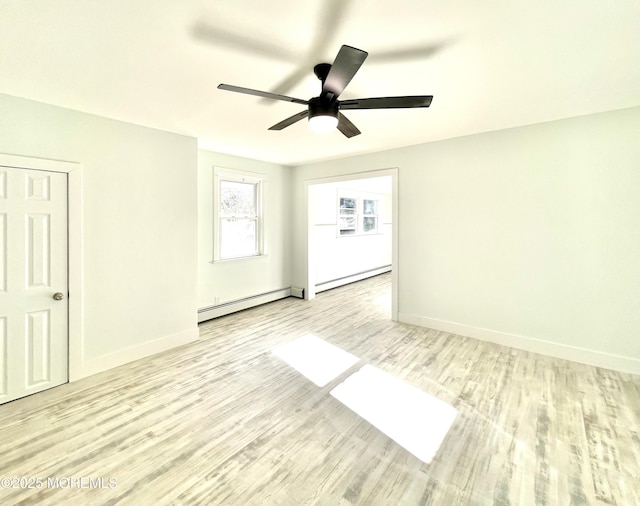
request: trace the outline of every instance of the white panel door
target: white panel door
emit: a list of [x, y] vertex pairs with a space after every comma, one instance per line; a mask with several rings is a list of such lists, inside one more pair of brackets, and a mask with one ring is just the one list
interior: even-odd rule
[[0, 166], [0, 404], [68, 382], [68, 331], [67, 218], [67, 174], [63, 173], [21, 169]]

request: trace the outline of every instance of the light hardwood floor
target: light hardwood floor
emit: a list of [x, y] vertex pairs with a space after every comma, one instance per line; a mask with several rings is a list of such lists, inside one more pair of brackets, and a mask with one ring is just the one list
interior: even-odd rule
[[[83, 504], [322, 505], [640, 505], [640, 378], [444, 333], [389, 321], [390, 277], [384, 275], [320, 294], [312, 303], [290, 298], [201, 324], [201, 341], [1, 406], [0, 407], [0, 477], [38, 477], [44, 479], [42, 489], [0, 489], [0, 504]], [[330, 396], [330, 389], [367, 362], [454, 406], [459, 414], [433, 461], [426, 465]], [[309, 331], [363, 359], [359, 364], [325, 387], [319, 388], [273, 355], [270, 350]], [[59, 486], [90, 486], [68, 478], [104, 478], [104, 488], [48, 488], [47, 478], [57, 478]], [[117, 486], [108, 489], [111, 477]]]

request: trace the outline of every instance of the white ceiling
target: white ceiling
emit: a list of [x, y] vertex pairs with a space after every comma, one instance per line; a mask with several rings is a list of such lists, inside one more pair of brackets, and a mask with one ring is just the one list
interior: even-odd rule
[[[351, 0], [0, 0], [0, 92], [139, 124], [198, 137], [201, 148], [291, 165], [580, 115], [640, 105], [640, 2], [636, 0], [518, 0], [452, 1], [402, 0], [384, 1]], [[368, 59], [340, 98], [421, 94], [435, 95], [429, 109], [377, 111], [348, 111], [347, 115], [363, 133], [349, 140], [336, 131], [326, 134], [312, 134], [304, 120], [278, 133], [266, 129], [305, 107], [215, 89], [219, 82], [273, 92], [288, 75], [303, 77], [284, 94], [306, 99], [319, 94], [320, 83], [311, 71], [315, 63], [332, 61], [342, 43], [369, 51]]]

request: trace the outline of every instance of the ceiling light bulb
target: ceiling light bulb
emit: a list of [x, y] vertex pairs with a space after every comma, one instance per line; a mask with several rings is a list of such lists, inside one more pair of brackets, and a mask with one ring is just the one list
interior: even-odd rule
[[328, 132], [336, 128], [338, 124], [338, 118], [334, 116], [328, 115], [317, 115], [309, 118], [309, 125], [311, 129], [315, 132], [321, 133]]

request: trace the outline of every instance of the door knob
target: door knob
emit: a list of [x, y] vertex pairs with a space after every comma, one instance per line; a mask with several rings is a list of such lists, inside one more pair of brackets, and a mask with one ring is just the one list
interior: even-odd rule
[[64, 294], [60, 292], [58, 292], [54, 294], [53, 297], [54, 300], [59, 301], [63, 299], [64, 298]]

